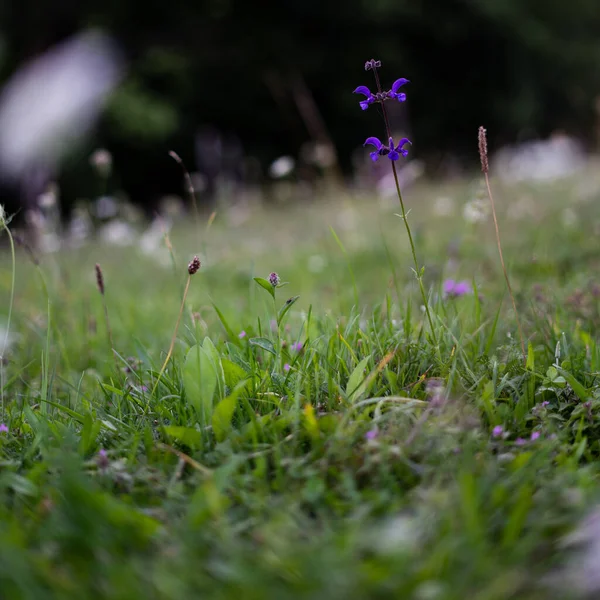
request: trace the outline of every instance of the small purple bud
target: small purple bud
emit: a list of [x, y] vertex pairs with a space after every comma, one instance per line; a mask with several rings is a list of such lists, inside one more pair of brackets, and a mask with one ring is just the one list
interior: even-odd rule
[[101, 448], [98, 453], [96, 458], [96, 462], [98, 467], [103, 470], [107, 468], [109, 466], [109, 462], [106, 450], [102, 448]]
[[375, 429], [371, 429], [365, 434], [365, 438], [368, 440], [373, 440], [377, 438], [378, 436], [378, 431]]
[[522, 446], [526, 444], [526, 440], [520, 437], [518, 437], [515, 441], [515, 445], [520, 446]]
[[270, 273], [270, 274], [268, 279], [270, 284], [274, 287], [277, 287], [280, 283], [280, 278], [278, 274], [274, 272]]
[[245, 331], [246, 330], [242, 330], [239, 334], [238, 336], [241, 340], [242, 339], [247, 335]]
[[540, 432], [538, 431], [533, 431], [531, 435], [531, 441], [533, 441], [537, 440], [540, 436]]
[[500, 425], [493, 427], [492, 434], [494, 438], [496, 438], [501, 437], [504, 431], [502, 426]]
[[285, 363], [283, 367], [283, 368], [285, 372], [289, 372], [291, 368], [291, 367], [289, 363]]
[[1, 425], [0, 423], [0, 433], [8, 433], [9, 430], [6, 424], [2, 423]]
[[297, 352], [299, 352], [302, 350], [303, 346], [302, 342], [299, 342], [292, 344], [291, 349]]

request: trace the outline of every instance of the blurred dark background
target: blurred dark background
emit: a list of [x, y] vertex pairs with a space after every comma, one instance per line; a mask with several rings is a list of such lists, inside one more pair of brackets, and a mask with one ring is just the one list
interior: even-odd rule
[[381, 76], [388, 84], [400, 76], [410, 79], [399, 125], [413, 141], [411, 156], [422, 159], [431, 175], [441, 174], [448, 161], [466, 168], [477, 167], [476, 132], [482, 123], [488, 128], [491, 147], [524, 139], [544, 137], [559, 129], [579, 138], [592, 149], [596, 142], [600, 88], [600, 7], [597, 0], [553, 2], [546, 0], [330, 0], [142, 0], [62, 0], [56, 4], [35, 0], [4, 0], [0, 7], [0, 80], [5, 81], [25, 62], [84, 29], [98, 28], [110, 34], [122, 49], [128, 69], [89, 138], [72, 150], [60, 167], [64, 202], [89, 190], [89, 154], [98, 146], [110, 150], [119, 184], [136, 203], [150, 203], [161, 194], [182, 191], [181, 168], [166, 153], [176, 149], [192, 171], [197, 168], [199, 139], [221, 136], [222, 150], [234, 171], [241, 156], [252, 157], [255, 170], [265, 172], [271, 162], [281, 155], [296, 156], [306, 141], [333, 141], [342, 174], [352, 171], [352, 154], [368, 135], [383, 135], [377, 108], [362, 112], [352, 89], [361, 84], [372, 86], [372, 75], [364, 71], [364, 61], [374, 57], [383, 61]]

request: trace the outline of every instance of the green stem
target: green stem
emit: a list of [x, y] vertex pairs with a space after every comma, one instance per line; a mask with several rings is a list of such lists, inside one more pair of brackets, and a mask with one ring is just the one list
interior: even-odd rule
[[423, 284], [422, 277], [416, 254], [415, 246], [411, 230], [408, 223], [404, 204], [399, 183], [396, 166], [395, 162], [392, 161], [392, 167], [396, 189], [401, 208], [401, 214], [408, 236], [415, 268], [415, 274], [418, 281], [420, 290], [424, 304], [426, 313], [429, 323], [434, 344], [437, 346], [437, 340], [431, 315], [427, 295]]
[[11, 250], [12, 271], [10, 299], [9, 304], [6, 329], [1, 355], [0, 353], [0, 388], [2, 411], [2, 423], [5, 419], [4, 379], [4, 353], [7, 348], [9, 334], [12, 315], [12, 311], [14, 302], [14, 295], [16, 276], [16, 261], [14, 241], [11, 233], [3, 217], [0, 224], [6, 231], [9, 239]]

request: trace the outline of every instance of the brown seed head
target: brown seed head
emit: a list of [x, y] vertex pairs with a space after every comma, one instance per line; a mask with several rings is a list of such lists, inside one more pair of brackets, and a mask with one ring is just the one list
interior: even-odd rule
[[193, 275], [200, 269], [201, 265], [201, 263], [197, 255], [192, 260], [188, 265], [188, 271], [189, 275]]
[[487, 174], [489, 171], [488, 155], [487, 142], [487, 133], [485, 128], [482, 125], [479, 129], [478, 137], [479, 147], [479, 153], [481, 162], [482, 172]]
[[104, 284], [104, 280], [102, 271], [100, 265], [97, 263], [95, 266], [97, 285], [98, 288], [101, 294], [104, 295], [105, 289]]

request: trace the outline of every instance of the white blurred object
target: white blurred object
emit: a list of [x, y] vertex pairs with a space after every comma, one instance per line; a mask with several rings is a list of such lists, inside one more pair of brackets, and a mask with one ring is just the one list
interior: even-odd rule
[[53, 48], [24, 66], [8, 81], [0, 96], [0, 168], [7, 177], [20, 178], [31, 165], [43, 164], [51, 168], [56, 166], [61, 157], [73, 142], [88, 130], [98, 115], [108, 94], [117, 83], [121, 75], [121, 63], [118, 50], [111, 39], [99, 33], [88, 32], [76, 36]]
[[449, 197], [442, 196], [437, 198], [434, 203], [433, 207], [433, 211], [434, 215], [441, 217], [449, 217], [453, 215], [455, 210], [455, 204], [453, 199]]
[[485, 199], [479, 198], [474, 198], [465, 204], [463, 208], [463, 218], [469, 223], [474, 224], [482, 222], [487, 219], [489, 212], [489, 206]]
[[90, 164], [98, 173], [102, 177], [108, 177], [111, 172], [113, 159], [111, 154], [107, 149], [99, 148], [93, 152], [89, 159]]
[[550, 181], [556, 179], [563, 178], [576, 173], [584, 167], [586, 162], [585, 154], [580, 144], [574, 139], [562, 134], [557, 134], [546, 140], [531, 141], [512, 147], [503, 148], [494, 155], [491, 162], [491, 166], [493, 173], [503, 180], [515, 182], [520, 181]]
[[130, 225], [123, 221], [118, 220], [114, 220], [103, 226], [100, 230], [100, 236], [105, 243], [118, 246], [129, 246], [135, 243], [136, 239], [136, 232]]
[[295, 167], [295, 162], [293, 158], [289, 156], [282, 156], [274, 161], [269, 168], [269, 175], [273, 178], [282, 178], [292, 173]]

